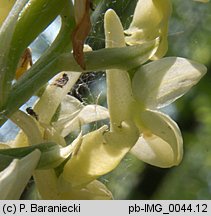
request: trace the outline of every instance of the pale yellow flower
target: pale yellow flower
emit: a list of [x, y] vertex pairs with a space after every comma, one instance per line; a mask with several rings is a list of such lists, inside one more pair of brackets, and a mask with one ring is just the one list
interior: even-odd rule
[[[108, 106], [110, 117], [110, 129], [104, 126], [97, 130], [83, 136], [75, 147], [72, 156], [65, 166], [62, 174], [62, 178], [69, 182], [73, 187], [82, 186], [107, 173], [114, 169], [120, 162], [125, 155], [130, 151], [140, 159], [150, 164], [160, 167], [171, 167], [179, 164], [183, 155], [183, 142], [181, 133], [176, 123], [167, 115], [157, 109], [166, 106], [184, 94], [194, 85], [195, 85], [206, 72], [206, 68], [202, 65], [183, 58], [171, 57], [173, 58], [165, 58], [142, 66], [136, 71], [132, 81], [126, 71], [113, 69], [107, 71]], [[108, 10], [105, 15], [105, 30], [107, 47], [124, 46], [124, 32], [120, 20], [113, 10]]]
[[158, 59], [164, 56], [167, 51], [168, 47], [168, 39], [167, 41], [168, 33], [168, 25], [172, 10], [172, 5], [171, 0], [139, 0], [136, 6], [132, 21], [129, 27], [125, 32], [127, 35], [125, 39], [127, 44], [132, 45], [140, 44], [154, 39], [158, 37], [160, 38], [160, 44], [157, 51], [151, 59]]

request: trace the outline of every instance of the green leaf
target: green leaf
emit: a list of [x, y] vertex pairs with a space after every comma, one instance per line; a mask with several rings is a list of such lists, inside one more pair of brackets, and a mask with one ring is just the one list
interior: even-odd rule
[[0, 15], [1, 13], [0, 18], [0, 28], [3, 22], [4, 22], [8, 15], [14, 5], [16, 1], [17, 0], [9, 0], [11, 1], [5, 0], [1, 0]]
[[22, 47], [26, 47], [52, 22], [61, 12], [67, 1], [68, 0], [38, 0], [40, 1], [34, 0], [30, 0], [22, 12], [19, 17], [14, 35], [14, 39], [17, 47], [19, 46]]
[[18, 148], [0, 149], [0, 171], [7, 167], [10, 164], [13, 159], [20, 159], [26, 156], [35, 150], [35, 149], [39, 149], [41, 153], [41, 156], [39, 162], [37, 166], [37, 169], [43, 169], [52, 168], [56, 167], [61, 163], [70, 155], [72, 151], [72, 145], [62, 148], [58, 145], [55, 143], [43, 143], [41, 144], [31, 146]]

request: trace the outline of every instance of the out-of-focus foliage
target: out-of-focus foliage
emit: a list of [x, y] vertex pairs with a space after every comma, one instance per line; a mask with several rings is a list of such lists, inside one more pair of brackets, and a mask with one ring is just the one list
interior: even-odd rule
[[170, 24], [169, 37], [169, 45], [170, 43], [169, 51], [168, 55], [178, 55], [196, 60], [205, 64], [209, 64], [211, 60], [211, 36], [210, 38], [211, 30], [211, 2], [204, 4], [197, 2], [190, 1], [174, 0], [173, 3], [173, 13]]

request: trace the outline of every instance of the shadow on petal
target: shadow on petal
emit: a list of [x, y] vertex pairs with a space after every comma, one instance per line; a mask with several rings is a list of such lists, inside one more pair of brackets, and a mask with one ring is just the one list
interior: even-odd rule
[[135, 145], [131, 150], [130, 152], [134, 155], [139, 159], [149, 164], [160, 167], [165, 168], [175, 165], [174, 154], [172, 149], [169, 144], [157, 136], [153, 135], [152, 135], [148, 137], [142, 136], [140, 137]]
[[177, 165], [181, 162], [183, 154], [183, 141], [181, 133], [176, 123], [168, 116], [158, 111], [146, 110], [143, 112], [139, 114], [141, 115], [136, 115], [136, 122], [138, 127], [141, 132], [139, 139], [135, 145], [130, 151], [138, 158], [152, 165], [165, 168]]

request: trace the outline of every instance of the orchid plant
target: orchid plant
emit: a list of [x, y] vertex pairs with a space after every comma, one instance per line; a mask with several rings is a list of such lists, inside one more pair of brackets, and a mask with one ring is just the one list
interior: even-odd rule
[[[0, 120], [2, 126], [9, 118], [21, 129], [14, 140], [0, 144], [0, 199], [19, 199], [32, 174], [40, 199], [113, 199], [112, 194], [106, 186], [97, 179], [101, 176], [114, 170], [124, 157], [129, 153], [133, 154], [141, 160], [152, 165], [164, 168], [178, 165], [182, 161], [183, 151], [183, 140], [179, 127], [169, 116], [159, 110], [182, 96], [203, 77], [206, 72], [206, 67], [199, 63], [181, 57], [162, 57], [167, 53], [168, 43], [168, 25], [172, 9], [172, 4], [170, 0], [138, 0], [131, 23], [128, 29], [124, 29], [118, 16], [113, 9], [108, 9], [104, 16], [104, 25], [106, 48], [93, 51], [91, 47], [85, 44], [85, 40], [91, 28], [89, 0], [75, 0], [74, 4], [68, 0], [47, 0], [19, 0], [15, 1], [0, 0]], [[94, 104], [85, 105], [74, 97], [67, 94], [77, 81], [82, 73], [93, 71], [106, 70], [107, 98], [107, 107]], [[59, 14], [63, 23], [56, 39], [35, 64], [32, 66], [31, 51], [27, 48], [36, 38]], [[33, 107], [28, 109], [28, 113], [21, 111], [20, 107], [44, 85], [44, 90]], [[110, 123], [90, 132], [83, 132], [83, 125], [104, 119], [108, 119]], [[77, 136], [73, 140], [67, 141], [66, 137], [73, 133]]]

